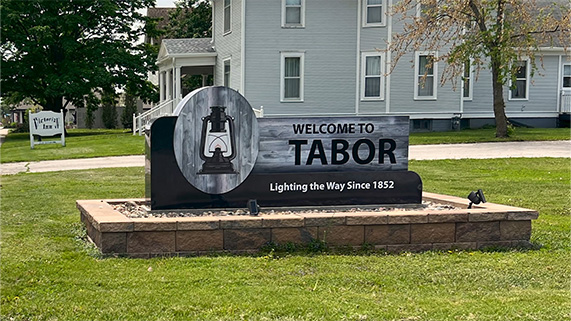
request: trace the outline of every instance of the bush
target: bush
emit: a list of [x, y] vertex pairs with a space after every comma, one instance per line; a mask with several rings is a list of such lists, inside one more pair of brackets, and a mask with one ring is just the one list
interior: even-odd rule
[[123, 126], [123, 128], [127, 129], [131, 129], [133, 126], [133, 116], [137, 111], [137, 104], [136, 97], [128, 94], [125, 97], [125, 107], [121, 116], [121, 122]]
[[102, 117], [103, 125], [108, 129], [115, 129], [117, 126], [117, 111], [115, 105], [108, 104], [104, 104], [102, 107]]

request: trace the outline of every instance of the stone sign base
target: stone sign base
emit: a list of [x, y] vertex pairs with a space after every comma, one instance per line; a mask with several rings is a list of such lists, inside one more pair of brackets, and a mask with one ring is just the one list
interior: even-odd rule
[[490, 203], [484, 203], [467, 210], [468, 199], [424, 192], [423, 200], [452, 205], [460, 209], [448, 210], [434, 210], [424, 209], [404, 211], [400, 210], [376, 212], [300, 213], [283, 215], [182, 217], [170, 218], [128, 218], [112, 208], [113, 203], [144, 200], [77, 200], [77, 206], [81, 213], [81, 220], [86, 226], [88, 236], [104, 255], [116, 255], [134, 257], [149, 257], [167, 255], [198, 255], [216, 252], [229, 252], [234, 253], [255, 252], [268, 243], [285, 244], [289, 243], [306, 244], [316, 240], [324, 241], [330, 247], [360, 247], [364, 245], [391, 252], [460, 249], [479, 249], [487, 247], [513, 247], [530, 246], [531, 220], [537, 219], [538, 211]]

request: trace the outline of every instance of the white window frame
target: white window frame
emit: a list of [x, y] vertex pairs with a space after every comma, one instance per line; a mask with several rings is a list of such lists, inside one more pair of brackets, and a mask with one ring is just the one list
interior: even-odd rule
[[[223, 60], [223, 85], [227, 87], [231, 87], [231, 73], [232, 69], [231, 62], [231, 58], [226, 58], [228, 59]], [[227, 64], [229, 67], [228, 78], [226, 78], [226, 68]], [[228, 83], [226, 83], [226, 79], [228, 79]]]
[[[383, 54], [376, 52], [363, 52], [361, 58], [361, 101], [380, 101], [384, 100], [385, 72], [385, 58]], [[367, 57], [380, 57], [380, 75], [378, 76], [380, 79], [380, 95], [375, 97], [365, 97], [365, 90], [366, 78], [372, 78], [377, 76], [366, 76], [366, 63]]]
[[[436, 60], [438, 57], [437, 51], [415, 51], [414, 75], [414, 100], [437, 100], [438, 70], [438, 63]], [[433, 68], [433, 95], [429, 96], [419, 96], [418, 93], [419, 82], [419, 78], [425, 75], [419, 75], [419, 64], [420, 56], [434, 56], [435, 60], [433, 63], [432, 70]]]
[[530, 75], [530, 60], [528, 57], [527, 59], [522, 59], [517, 61], [520, 62], [525, 62], [526, 66], [526, 78], [516, 78], [516, 82], [518, 80], [525, 80], [526, 82], [525, 94], [525, 98], [512, 97], [513, 91], [511, 88], [512, 84], [512, 81], [510, 76], [509, 85], [509, 100], [512, 101], [527, 101], [529, 100], [529, 96], [530, 80], [531, 82]]
[[[223, 35], [230, 34], [232, 31], [232, 0], [228, 0], [228, 5], [225, 4], [226, 0], [222, 0], [223, 14], [222, 13], [223, 19], [222, 18], [223, 28]], [[228, 29], [226, 29], [226, 10], [227, 6], [229, 9], [229, 20], [228, 18], [229, 24]]]
[[468, 95], [467, 97], [464, 96], [465, 76], [465, 68], [464, 66], [464, 71], [462, 75], [462, 99], [465, 101], [472, 101], [473, 99], [474, 78], [474, 74], [475, 74], [474, 70], [473, 61], [474, 60], [470, 59], [469, 64], [469, 70], [470, 68], [468, 75], [469, 82]]
[[282, 0], [282, 7], [281, 24], [282, 28], [304, 28], [305, 26], [305, 0], [301, 0], [300, 11], [300, 23], [298, 24], [290, 24], [286, 23], [286, 12], [288, 7], [295, 7], [290, 5], [290, 6], [286, 5], [286, 0]]
[[561, 79], [561, 88], [564, 89], [571, 89], [571, 87], [564, 87], [564, 81], [566, 77], [571, 77], [571, 75], [567, 76], [566, 74], [565, 76], [565, 66], [569, 66], [571, 69], [571, 63], [565, 63], [562, 65], [561, 74], [562, 74]]
[[[281, 52], [280, 56], [280, 102], [304, 102], [304, 58], [305, 52]], [[296, 98], [285, 98], [285, 58], [300, 58], [300, 97]]]
[[[386, 25], [387, 0], [382, 0], [382, 2], [380, 5], [378, 4], [370, 5], [368, 4], [368, 0], [362, 0], [362, 20], [363, 18], [362, 25], [364, 27], [382, 27], [386, 26]], [[381, 22], [370, 23], [366, 22], [368, 21], [368, 10], [366, 10], [370, 7], [375, 7], [377, 6], [382, 6], [381, 21]]]

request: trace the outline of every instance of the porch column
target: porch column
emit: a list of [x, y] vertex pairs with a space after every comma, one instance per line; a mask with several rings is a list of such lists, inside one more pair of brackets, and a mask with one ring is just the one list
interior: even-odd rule
[[200, 75], [202, 76], [202, 87], [205, 87], [206, 85], [207, 79], [207, 75], [205, 74]]
[[176, 67], [175, 70], [175, 93], [174, 98], [175, 96], [175, 101], [177, 102], [182, 98], [181, 83], [181, 69], [180, 67]]
[[160, 102], [163, 102], [165, 99], [165, 78], [164, 80], [165, 73], [164, 71], [160, 71], [159, 74], [159, 84], [160, 98]]
[[172, 99], [172, 81], [171, 70], [167, 70], [166, 73], [166, 100], [168, 100]]

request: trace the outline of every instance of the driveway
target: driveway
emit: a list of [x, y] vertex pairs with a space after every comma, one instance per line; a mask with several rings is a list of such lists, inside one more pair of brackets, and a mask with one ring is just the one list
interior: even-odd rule
[[[545, 141], [541, 142], [514, 142], [458, 144], [424, 145], [414, 145], [409, 147], [409, 159], [416, 160], [459, 159], [469, 158], [474, 159], [525, 157], [548, 157], [567, 158], [571, 157], [571, 141]], [[6, 163], [1, 165], [1, 175], [16, 174], [22, 172], [42, 172], [118, 167], [141, 167], [145, 165], [145, 159], [143, 155], [108, 157], [77, 159], [34, 162]]]

